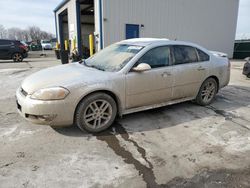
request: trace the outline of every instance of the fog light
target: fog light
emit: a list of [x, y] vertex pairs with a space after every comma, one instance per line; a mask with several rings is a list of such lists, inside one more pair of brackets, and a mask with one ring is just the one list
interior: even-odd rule
[[53, 121], [56, 117], [58, 115], [41, 115], [36, 117], [38, 118], [38, 119], [42, 121], [47, 121], [48, 122]]
[[57, 116], [57, 115], [52, 114], [54, 115], [37, 115], [25, 114], [25, 117], [31, 119], [36, 119], [41, 121], [50, 122], [54, 120]]

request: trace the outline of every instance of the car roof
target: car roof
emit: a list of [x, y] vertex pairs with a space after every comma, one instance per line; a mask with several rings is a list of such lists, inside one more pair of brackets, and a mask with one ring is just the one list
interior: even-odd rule
[[0, 41], [9, 41], [11, 40], [5, 39], [0, 39]]
[[4, 41], [17, 42], [21, 42], [19, 40], [15, 40], [5, 39], [0, 39], [0, 41]]
[[118, 43], [123, 44], [137, 45], [140, 46], [147, 46], [154, 43], [165, 42], [169, 41], [168, 39], [164, 39], [152, 38], [133, 38], [135, 39], [130, 39], [124, 40]]
[[174, 40], [155, 38], [134, 38], [136, 39], [132, 39], [124, 40], [120, 42], [117, 43], [120, 44], [126, 44], [131, 45], [142, 46], [144, 47], [154, 45], [158, 46], [163, 45], [184, 45], [195, 47], [200, 49], [208, 53], [208, 50], [201, 46], [191, 42], [183, 41]]
[[132, 39], [124, 40], [120, 42], [117, 43], [122, 44], [126, 44], [142, 46], [157, 45], [157, 44], [162, 45], [160, 44], [167, 45], [188, 45], [197, 47], [201, 47], [199, 45], [189, 42], [183, 41], [171, 40], [167, 39], [153, 38], [134, 38], [136, 39]]

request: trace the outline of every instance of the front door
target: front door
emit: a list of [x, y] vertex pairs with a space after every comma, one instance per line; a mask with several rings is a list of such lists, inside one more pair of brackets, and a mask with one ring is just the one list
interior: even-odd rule
[[139, 25], [131, 24], [126, 24], [126, 39], [139, 38]]
[[129, 72], [126, 76], [126, 109], [128, 109], [157, 104], [171, 100], [172, 96], [172, 89], [173, 79], [172, 70], [172, 66], [170, 66], [170, 48], [166, 46], [162, 47], [158, 47], [151, 50], [144, 54], [140, 60], [136, 63], [134, 67], [142, 63], [146, 63], [150, 65], [152, 69], [151, 70], [139, 73], [140, 72]]

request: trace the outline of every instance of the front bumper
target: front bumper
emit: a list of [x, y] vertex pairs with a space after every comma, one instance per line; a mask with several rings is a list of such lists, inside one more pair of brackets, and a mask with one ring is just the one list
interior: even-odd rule
[[21, 88], [19, 88], [16, 93], [16, 100], [18, 112], [27, 120], [33, 123], [38, 124], [54, 126], [69, 126], [73, 124], [74, 118], [74, 111], [75, 109], [71, 102], [66, 100], [46, 101], [35, 100], [30, 98], [30, 95], [27, 95], [27, 93], [21, 92]]
[[23, 58], [27, 58], [28, 56], [28, 52], [24, 52], [23, 54]]

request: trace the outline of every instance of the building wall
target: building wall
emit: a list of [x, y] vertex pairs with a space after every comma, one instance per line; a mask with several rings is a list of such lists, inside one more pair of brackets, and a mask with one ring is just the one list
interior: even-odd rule
[[[95, 14], [94, 12], [95, 16], [94, 15], [95, 23], [95, 33], [94, 31], [95, 39], [95, 43], [96, 51], [99, 51], [101, 48], [102, 47], [101, 42], [101, 30], [102, 30], [100, 26], [100, 8], [101, 4], [100, 6], [100, 1], [104, 1], [102, 0], [94, 0], [94, 4]], [[103, 14], [103, 10], [102, 8], [102, 12]], [[103, 34], [103, 31], [102, 32]]]
[[220, 51], [226, 53], [231, 57], [233, 56], [234, 39], [235, 39], [239, 1], [240, 0], [153, 0], [105, 0], [103, 3], [103, 20], [104, 42], [104, 46], [107, 46], [115, 42], [125, 39], [125, 24], [143, 24], [144, 28], [140, 27], [140, 37], [152, 37], [165, 38], [189, 41], [197, 43], [211, 50]]
[[68, 36], [69, 40], [73, 40], [75, 36], [76, 38], [77, 36], [77, 31], [76, 14], [76, 1], [74, 0], [72, 0], [70, 1], [62, 7], [56, 12], [57, 34], [58, 38], [58, 42], [60, 42], [59, 39], [60, 39], [59, 24], [59, 14], [63, 12], [66, 8], [68, 11], [68, 28], [65, 29], [68, 29]]
[[[94, 7], [95, 11], [94, 16], [90, 18], [89, 16], [81, 16], [81, 21], [84, 22], [92, 22], [92, 20], [95, 24], [94, 26], [86, 25], [82, 25], [81, 30], [82, 38], [82, 42], [84, 46], [88, 46], [88, 38], [86, 38], [87, 34], [93, 33], [94, 31], [95, 39], [95, 46], [97, 51], [101, 49], [100, 40], [101, 33], [100, 30], [100, 13], [99, 9], [100, 5], [100, 0], [94, 0]], [[60, 37], [59, 24], [59, 19], [58, 15], [66, 9], [68, 9], [68, 24], [69, 36], [69, 40], [73, 40], [75, 36], [77, 40], [77, 21], [76, 4], [76, 0], [70, 0], [70, 1], [66, 3], [63, 7], [56, 11], [56, 22], [58, 42], [59, 42]]]
[[[81, 30], [82, 42], [85, 47], [89, 47], [89, 35], [94, 33], [95, 29], [94, 22], [94, 16], [90, 15], [83, 15], [85, 16], [81, 16], [81, 22], [82, 22], [81, 26]], [[83, 24], [84, 23], [93, 23], [93, 25]]]

